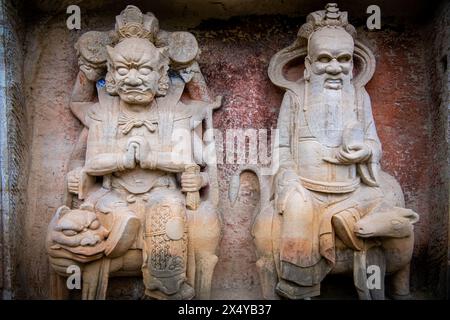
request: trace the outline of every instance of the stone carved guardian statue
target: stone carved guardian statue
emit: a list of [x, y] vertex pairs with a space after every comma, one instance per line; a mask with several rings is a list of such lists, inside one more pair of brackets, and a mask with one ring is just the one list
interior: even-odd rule
[[212, 138], [212, 111], [221, 105], [221, 96], [212, 101], [197, 62], [199, 51], [195, 36], [186, 32], [168, 32], [159, 29], [158, 21], [152, 13], [142, 14], [138, 7], [128, 6], [116, 19], [115, 31], [108, 32], [88, 32], [81, 36], [76, 46], [80, 68], [71, 99], [71, 109], [84, 126], [72, 156], [68, 178], [68, 191], [79, 198], [77, 207], [69, 208], [75, 201], [68, 200], [66, 205], [58, 209], [49, 226], [47, 248], [51, 264], [57, 275], [55, 287], [56, 297], [62, 290], [61, 276], [67, 276], [67, 266], [78, 265], [82, 271], [82, 298], [87, 299], [105, 299], [109, 277], [143, 275], [146, 297], [158, 299], [209, 299], [212, 275], [218, 258], [216, 252], [220, 235], [220, 222], [217, 209], [218, 192], [214, 145]]
[[[392, 274], [390, 293], [393, 298], [407, 298], [409, 294], [409, 269], [414, 243], [413, 224], [418, 221], [418, 214], [404, 207], [403, 193], [395, 179], [380, 169], [381, 147], [372, 115], [370, 98], [364, 86], [372, 78], [376, 62], [371, 51], [355, 39], [356, 31], [347, 21], [347, 12], [340, 12], [336, 4], [328, 4], [324, 10], [311, 13], [299, 31], [297, 40], [290, 46], [278, 52], [270, 61], [269, 76], [272, 82], [286, 91], [281, 107], [278, 122], [279, 136], [279, 167], [274, 176], [263, 176], [254, 168], [243, 169], [254, 171], [259, 175], [261, 186], [261, 203], [252, 230], [257, 250], [257, 265], [265, 298], [272, 299], [282, 296], [291, 299], [302, 299], [320, 295], [320, 285], [325, 275], [351, 273], [360, 299], [384, 299], [384, 274]], [[304, 77], [296, 81], [285, 78], [286, 67], [304, 56]], [[378, 266], [382, 277], [382, 288], [367, 288], [367, 267], [371, 265]], [[356, 62], [359, 70], [353, 74]]]

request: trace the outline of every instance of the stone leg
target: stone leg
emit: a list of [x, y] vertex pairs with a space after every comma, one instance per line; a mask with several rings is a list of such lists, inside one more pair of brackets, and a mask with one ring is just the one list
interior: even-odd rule
[[408, 263], [401, 269], [393, 274], [391, 278], [391, 297], [396, 300], [403, 300], [410, 299], [410, 264]]
[[254, 237], [255, 244], [257, 251], [257, 260], [256, 265], [261, 283], [263, 298], [270, 300], [279, 299], [279, 296], [274, 292], [278, 281], [278, 276], [274, 259], [273, 244], [273, 238], [272, 227], [274, 211], [272, 202], [272, 204], [264, 209], [257, 215], [253, 226], [252, 233]]
[[50, 298], [53, 300], [64, 300], [68, 298], [68, 290], [66, 284], [66, 278], [58, 274], [54, 271], [51, 271], [50, 278], [51, 283], [50, 290]]
[[82, 282], [83, 280], [82, 293], [82, 300], [105, 300], [109, 280], [109, 276], [110, 266], [111, 259], [107, 258], [103, 258], [93, 262], [86, 265], [83, 271]]
[[194, 289], [186, 283], [187, 247], [187, 239], [186, 212], [183, 195], [176, 189], [161, 189], [151, 192], [148, 200], [149, 206], [144, 219], [144, 262], [142, 270], [146, 289], [146, 295], [158, 299], [191, 299], [194, 295]]
[[[368, 273], [369, 281], [368, 285], [371, 285], [370, 289], [370, 295], [372, 300], [385, 300], [385, 286], [386, 264], [386, 260], [383, 252], [380, 247], [374, 247], [368, 251], [367, 258], [367, 265], [370, 270], [368, 269]], [[370, 277], [379, 277], [378, 282], [379, 286], [371, 286], [375, 281], [371, 281]], [[379, 275], [377, 274], [379, 270]]]
[[354, 283], [358, 296], [359, 300], [371, 300], [369, 289], [367, 286], [367, 264], [366, 262], [367, 258], [366, 251], [354, 251], [353, 279]]
[[96, 298], [99, 281], [99, 276], [101, 265], [101, 260], [92, 262], [86, 265], [82, 273], [82, 300], [95, 300]]
[[188, 270], [190, 276], [190, 282], [195, 286], [196, 298], [201, 300], [210, 299], [212, 279], [215, 267], [218, 261], [217, 250], [220, 239], [220, 222], [217, 210], [206, 202], [203, 202], [196, 212], [188, 210], [187, 214], [188, 218], [189, 250], [193, 251], [193, 259], [189, 259]]
[[319, 218], [320, 212], [315, 212], [313, 203], [308, 191], [304, 188], [304, 194], [294, 190], [287, 200], [284, 212], [282, 213], [280, 251], [280, 280], [276, 288], [277, 293], [282, 296], [292, 299], [300, 299], [309, 298], [320, 294], [320, 282], [324, 275], [329, 271], [329, 267], [325, 261], [321, 256], [319, 250]]

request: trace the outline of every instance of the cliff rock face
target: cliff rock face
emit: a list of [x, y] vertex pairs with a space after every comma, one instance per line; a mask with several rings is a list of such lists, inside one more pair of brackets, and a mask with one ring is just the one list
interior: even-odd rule
[[[80, 5], [82, 14], [82, 30], [68, 30], [65, 21], [67, 17], [65, 10], [70, 1], [60, 1], [56, 7], [53, 1], [35, 1], [25, 8], [6, 0], [2, 0], [0, 9], [2, 37], [0, 41], [0, 145], [1, 192], [0, 285], [4, 298], [48, 298], [50, 285], [48, 257], [45, 248], [45, 238], [50, 220], [58, 207], [64, 203], [65, 176], [68, 171], [68, 160], [82, 127], [69, 108], [69, 100], [78, 69], [74, 45], [80, 34], [90, 30], [111, 30], [114, 26], [114, 18], [125, 6], [125, 1], [82, 1]], [[370, 31], [365, 27], [366, 9], [371, 1], [340, 1], [340, 9], [348, 11], [361, 41], [374, 52], [377, 64], [375, 74], [366, 87], [372, 102], [373, 114], [383, 149], [382, 167], [399, 181], [405, 195], [406, 206], [421, 214], [420, 220], [415, 226], [415, 243], [411, 274], [411, 287], [414, 298], [444, 297], [446, 289], [446, 269], [448, 258], [448, 138], [448, 116], [450, 79], [448, 75], [449, 41], [449, 3], [430, 9], [424, 1], [382, 1], [380, 5], [382, 14], [382, 30]], [[219, 258], [213, 278], [212, 299], [262, 298], [262, 294], [256, 267], [255, 249], [250, 231], [260, 194], [258, 181], [252, 173], [246, 172], [241, 177], [241, 187], [233, 208], [228, 197], [231, 177], [240, 170], [241, 164], [230, 161], [225, 140], [226, 134], [236, 134], [236, 129], [255, 129], [253, 133], [270, 135], [270, 129], [275, 129], [283, 92], [270, 82], [267, 71], [270, 59], [276, 52], [292, 43], [307, 13], [321, 9], [312, 1], [302, 0], [278, 2], [270, 1], [215, 1], [177, 1], [173, 6], [163, 1], [150, 5], [145, 1], [136, 1], [135, 5], [156, 15], [165, 30], [187, 30], [196, 36], [201, 51], [200, 66], [213, 95], [224, 96], [223, 105], [213, 115], [214, 127], [223, 134], [215, 138], [219, 164], [220, 210], [222, 218], [222, 235]], [[133, 278], [111, 279], [108, 295], [110, 299], [140, 299], [143, 289], [142, 280]], [[324, 282], [323, 297], [356, 297], [351, 283], [331, 278]], [[294, 78], [302, 74], [303, 69], [297, 68], [290, 76]], [[75, 299], [80, 294], [75, 291], [69, 294]]]

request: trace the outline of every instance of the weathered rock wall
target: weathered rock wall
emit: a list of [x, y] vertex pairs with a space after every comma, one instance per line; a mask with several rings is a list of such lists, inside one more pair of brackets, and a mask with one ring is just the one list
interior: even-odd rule
[[[448, 49], [448, 33], [440, 31], [448, 27], [448, 6], [426, 17], [416, 16], [417, 12], [399, 19], [382, 20], [382, 30], [370, 32], [365, 27], [365, 11], [353, 15], [361, 5], [342, 1], [340, 7], [356, 17], [352, 23], [357, 27], [359, 38], [375, 52], [377, 63], [376, 73], [367, 88], [371, 97], [374, 116], [383, 148], [383, 168], [397, 178], [404, 190], [407, 206], [421, 214], [421, 220], [415, 227], [416, 241], [412, 273], [413, 296], [425, 299], [432, 294], [442, 297], [444, 288], [439, 286], [445, 277], [448, 225], [447, 121], [448, 93], [448, 73], [442, 57]], [[88, 30], [108, 30], [113, 28], [114, 17], [125, 5], [115, 3], [101, 10], [97, 7], [82, 12], [82, 31], [70, 31], [65, 27], [66, 11], [41, 12], [29, 9], [26, 18], [26, 33], [24, 67], [24, 94], [18, 91], [14, 120], [9, 134], [19, 142], [11, 146], [18, 154], [9, 160], [18, 171], [7, 168], [10, 176], [16, 171], [16, 188], [14, 199], [18, 201], [9, 217], [15, 217], [9, 222], [3, 249], [12, 257], [10, 263], [18, 265], [19, 274], [14, 283], [19, 298], [46, 298], [49, 294], [49, 268], [44, 246], [47, 225], [56, 209], [64, 200], [65, 175], [71, 150], [82, 127], [70, 112], [68, 102], [77, 70], [77, 63], [73, 46], [79, 35]], [[268, 80], [267, 67], [272, 55], [295, 39], [298, 28], [304, 22], [305, 16], [289, 16], [281, 3], [279, 8], [254, 13], [278, 13], [283, 15], [245, 16], [219, 20], [209, 19], [201, 23], [189, 17], [196, 8], [188, 8], [184, 17], [167, 19], [169, 10], [165, 7], [145, 8], [154, 12], [165, 30], [187, 29], [196, 35], [202, 51], [200, 66], [214, 95], [224, 95], [224, 105], [214, 116], [214, 126], [224, 134], [231, 129], [275, 129], [282, 93]], [[259, 197], [257, 179], [247, 172], [242, 178], [242, 188], [236, 205], [232, 208], [227, 197], [230, 177], [238, 171], [239, 164], [219, 164], [223, 229], [219, 262], [214, 276], [213, 298], [261, 298], [261, 293], [255, 265], [256, 259], [250, 231], [254, 210]], [[110, 282], [109, 298], [139, 298], [143, 287], [138, 279], [117, 279]], [[345, 288], [334, 287], [332, 281], [324, 292], [333, 297], [352, 296], [352, 280], [340, 282]], [[301, 15], [323, 6], [306, 1], [306, 5], [297, 11]], [[21, 75], [21, 58], [8, 64], [8, 68], [17, 63], [17, 74]], [[225, 17], [251, 12], [234, 8], [238, 12]], [[26, 154], [27, 146], [31, 146], [29, 162]], [[218, 141], [218, 150], [224, 149], [225, 145]], [[20, 256], [15, 255], [16, 248], [20, 248]]]

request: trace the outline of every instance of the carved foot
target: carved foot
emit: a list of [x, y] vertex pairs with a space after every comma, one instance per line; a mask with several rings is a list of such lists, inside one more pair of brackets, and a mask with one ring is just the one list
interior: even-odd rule
[[142, 299], [149, 300], [190, 300], [195, 296], [195, 292], [193, 288], [187, 284], [185, 283], [184, 283], [178, 292], [172, 295], [167, 295], [161, 292], [162, 291], [154, 290], [154, 291], [147, 289], [145, 291], [145, 297]]
[[320, 295], [320, 283], [314, 286], [308, 287], [303, 286], [299, 286], [293, 283], [284, 280], [280, 280], [276, 287], [276, 292], [281, 296], [289, 299], [296, 300], [304, 299], [309, 298]]
[[275, 290], [278, 278], [276, 271], [275, 266], [273, 259], [265, 257], [261, 257], [256, 263], [257, 268], [261, 284], [263, 294], [263, 298], [269, 300], [279, 299], [279, 296], [275, 292]]
[[391, 294], [390, 297], [394, 300], [412, 300], [412, 296], [410, 294], [402, 295]]

